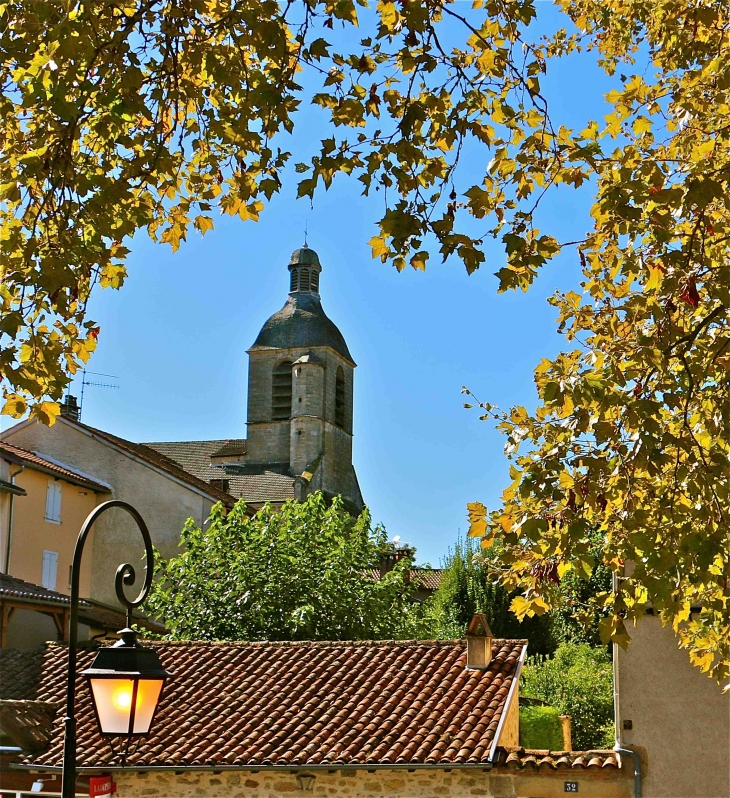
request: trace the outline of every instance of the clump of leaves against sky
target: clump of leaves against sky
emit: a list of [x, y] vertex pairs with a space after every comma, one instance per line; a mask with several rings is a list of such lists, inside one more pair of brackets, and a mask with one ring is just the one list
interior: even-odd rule
[[381, 578], [378, 569], [381, 556], [390, 551], [384, 529], [372, 526], [367, 509], [355, 520], [337, 497], [330, 505], [319, 492], [302, 502], [288, 501], [279, 512], [267, 505], [250, 518], [242, 501], [227, 515], [221, 505], [215, 505], [203, 530], [190, 519], [181, 533], [181, 554], [166, 561], [158, 558], [154, 587], [145, 605], [146, 611], [163, 621], [172, 639], [219, 640], [340, 640], [397, 638], [409, 615], [415, 584], [407, 579], [412, 562], [406, 557]]
[[[290, 155], [279, 147], [279, 134], [293, 131], [301, 102], [322, 108], [321, 151], [296, 166], [300, 196], [311, 198], [341, 173], [355, 176], [367, 191], [382, 190], [387, 205], [371, 243], [374, 256], [398, 268], [425, 269], [431, 253], [460, 258], [470, 273], [485, 263], [484, 246], [495, 240], [505, 247], [499, 290], [528, 290], [541, 267], [560, 251], [573, 251], [582, 266], [582, 283], [553, 299], [566, 346], [560, 355], [537, 365], [538, 409], [482, 407], [507, 436], [513, 481], [495, 512], [472, 503], [472, 533], [499, 544], [503, 585], [520, 593], [512, 606], [521, 617], [549, 610], [557, 582], [570, 569], [589, 576], [595, 565], [589, 531], [599, 531], [604, 541], [599, 560], [617, 576], [617, 589], [593, 598], [606, 614], [602, 634], [625, 646], [648, 601], [676, 632], [696, 666], [721, 680], [729, 673], [728, 570], [728, 458], [730, 446], [730, 267], [728, 261], [730, 183], [730, 9], [724, 0], [559, 0], [566, 27], [533, 42], [536, 0], [476, 0], [472, 9], [449, 0], [409, 2], [334, 0], [280, 3], [270, 0], [121, 0], [109, 2], [18, 0], [0, 4], [0, 65], [3, 126], [0, 132], [0, 255], [3, 269], [0, 367], [7, 413], [53, 421], [65, 386], [94, 350], [100, 327], [85, 315], [89, 294], [99, 286], [121, 287], [128, 239], [139, 229], [176, 249], [191, 228], [210, 230], [214, 210], [255, 220], [281, 184]], [[540, 84], [553, 62], [581, 50], [616, 80], [608, 115], [574, 131], [553, 118]], [[566, 242], [537, 227], [536, 215], [555, 187], [596, 187], [581, 240]], [[476, 145], [492, 159], [481, 173], [462, 154]]]

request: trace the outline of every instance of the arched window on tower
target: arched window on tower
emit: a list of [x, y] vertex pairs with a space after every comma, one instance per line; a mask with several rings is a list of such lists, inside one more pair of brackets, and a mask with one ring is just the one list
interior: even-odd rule
[[345, 406], [345, 378], [342, 366], [338, 366], [336, 373], [335, 398], [335, 424], [344, 428], [346, 419]]
[[273, 371], [272, 388], [272, 420], [287, 420], [291, 417], [292, 395], [292, 372], [291, 368], [292, 364], [290, 361], [284, 361], [276, 366]]

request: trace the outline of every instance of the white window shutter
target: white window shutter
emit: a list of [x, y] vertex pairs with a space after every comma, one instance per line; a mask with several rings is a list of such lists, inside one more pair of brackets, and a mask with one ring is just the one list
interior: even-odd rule
[[42, 586], [47, 589], [52, 590], [56, 590], [58, 557], [58, 553], [54, 551], [43, 550], [43, 556], [42, 579]]
[[54, 480], [48, 482], [46, 509], [46, 513], [45, 517], [48, 522], [60, 523], [61, 517], [61, 482]]

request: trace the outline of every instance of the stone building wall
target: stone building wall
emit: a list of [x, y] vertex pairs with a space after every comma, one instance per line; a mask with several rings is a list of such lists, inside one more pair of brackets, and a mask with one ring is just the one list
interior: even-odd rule
[[614, 768], [552, 771], [544, 769], [512, 771], [475, 768], [452, 770], [380, 770], [304, 771], [315, 775], [312, 793], [306, 793], [299, 789], [295, 773], [252, 771], [160, 771], [140, 772], [118, 771], [113, 775], [117, 785], [117, 798], [305, 798], [308, 794], [314, 798], [555, 798], [565, 795], [565, 781], [578, 782], [578, 796], [586, 798], [631, 798], [633, 794], [633, 780], [629, 768], [618, 770]]

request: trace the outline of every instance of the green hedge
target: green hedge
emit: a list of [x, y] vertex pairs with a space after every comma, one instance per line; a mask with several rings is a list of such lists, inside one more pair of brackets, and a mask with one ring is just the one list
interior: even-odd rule
[[521, 695], [541, 699], [560, 713], [572, 716], [572, 741], [574, 750], [585, 750], [614, 746], [612, 661], [605, 648], [594, 648], [587, 644], [562, 644], [551, 658], [539, 656], [529, 657], [522, 673]]
[[520, 733], [520, 743], [524, 748], [537, 749], [563, 750], [564, 745], [561, 722], [559, 718], [560, 711], [554, 707], [548, 706], [528, 706], [519, 707]]

